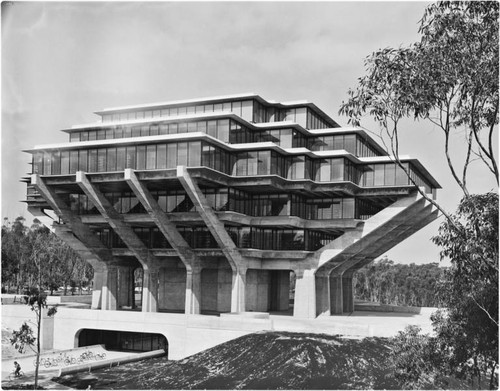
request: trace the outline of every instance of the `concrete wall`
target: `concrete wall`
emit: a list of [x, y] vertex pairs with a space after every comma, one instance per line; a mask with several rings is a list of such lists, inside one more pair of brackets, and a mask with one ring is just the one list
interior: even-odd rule
[[229, 312], [231, 309], [231, 298], [232, 274], [230, 269], [203, 269], [201, 272], [201, 311], [208, 311]]
[[185, 302], [186, 278], [186, 269], [176, 268], [161, 268], [159, 276], [160, 282], [158, 296], [158, 306], [161, 311], [163, 309], [168, 310], [184, 310]]
[[238, 317], [221, 317], [198, 315], [190, 315], [166, 313], [151, 313], [120, 311], [107, 311], [61, 308], [54, 323], [54, 349], [65, 349], [77, 347], [77, 333], [84, 328], [129, 331], [138, 331], [162, 334], [168, 339], [168, 359], [180, 359], [238, 337], [261, 330], [272, 330], [272, 322], [268, 319], [258, 319]]
[[270, 280], [270, 272], [267, 270], [248, 269], [246, 276], [246, 311], [252, 311], [265, 312], [269, 310]]

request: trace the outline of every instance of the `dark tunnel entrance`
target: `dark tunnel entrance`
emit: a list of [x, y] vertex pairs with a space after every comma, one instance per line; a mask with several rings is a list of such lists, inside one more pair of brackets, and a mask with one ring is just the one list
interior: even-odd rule
[[152, 333], [135, 332], [111, 330], [89, 329], [82, 329], [79, 334], [78, 339], [78, 347], [82, 347], [100, 344], [104, 345], [107, 350], [138, 352], [145, 352], [163, 349], [167, 355], [168, 351], [168, 341], [164, 335]]

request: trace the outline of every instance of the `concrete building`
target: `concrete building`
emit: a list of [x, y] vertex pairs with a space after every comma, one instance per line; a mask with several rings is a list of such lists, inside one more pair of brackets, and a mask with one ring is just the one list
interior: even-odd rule
[[[35, 215], [54, 216], [54, 231], [94, 267], [92, 309], [197, 314], [286, 311], [293, 307], [294, 317], [311, 318], [354, 311], [353, 273], [436, 218], [438, 212], [417, 192], [418, 188], [435, 197], [439, 184], [416, 159], [402, 157], [402, 169], [363, 129], [341, 126], [313, 104], [304, 101], [283, 103], [268, 101], [255, 93], [99, 110], [100, 122], [65, 128], [70, 138], [68, 143], [37, 146], [29, 151], [33, 156], [33, 175], [26, 177], [28, 210]], [[140, 301], [135, 300], [137, 270], [142, 276]]]

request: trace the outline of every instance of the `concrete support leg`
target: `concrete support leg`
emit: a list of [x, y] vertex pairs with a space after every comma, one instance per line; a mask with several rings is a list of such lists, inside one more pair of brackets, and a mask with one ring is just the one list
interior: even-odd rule
[[92, 293], [92, 298], [91, 309], [102, 309], [102, 290], [105, 283], [105, 279], [107, 278], [107, 273], [105, 268], [101, 267], [99, 268], [95, 267], [94, 270], [93, 286]]
[[201, 292], [201, 268], [195, 268], [186, 271], [186, 283], [185, 306], [185, 314], [200, 314]]
[[117, 304], [119, 308], [124, 307], [128, 307], [132, 308], [134, 303], [133, 298], [134, 287], [133, 286], [133, 268], [121, 266], [122, 267], [118, 267], [118, 302]]
[[315, 288], [316, 278], [313, 270], [296, 271], [296, 282], [294, 300], [294, 317], [311, 318], [316, 318], [316, 290]]
[[354, 311], [354, 296], [353, 275], [353, 271], [348, 271], [343, 274], [342, 279], [342, 285], [343, 307], [343, 312], [347, 312], [350, 313]]
[[149, 269], [144, 269], [143, 278], [143, 284], [142, 307], [142, 312], [157, 312], [158, 308], [158, 299], [159, 277], [159, 269], [155, 268], [151, 268]]
[[102, 287], [102, 291], [101, 310], [117, 310], [118, 282], [118, 272], [117, 267], [108, 267], [103, 274], [104, 274], [104, 281]]
[[332, 273], [330, 277], [330, 309], [331, 315], [337, 315], [343, 313], [343, 301], [342, 278], [342, 274], [334, 274]]
[[238, 268], [237, 270], [233, 270], [232, 275], [232, 280], [231, 303], [231, 312], [244, 312], [246, 309], [246, 301], [245, 297], [246, 285], [246, 268]]
[[330, 315], [331, 311], [330, 304], [330, 284], [329, 277], [327, 273], [316, 273], [315, 277], [316, 303], [316, 316], [325, 315]]

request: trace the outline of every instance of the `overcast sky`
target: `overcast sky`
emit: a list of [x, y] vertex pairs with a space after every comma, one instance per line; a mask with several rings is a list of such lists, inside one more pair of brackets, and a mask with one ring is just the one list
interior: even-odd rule
[[[146, 2], [138, 3], [92, 2], [2, 2], [2, 216], [12, 220], [21, 214], [31, 223], [32, 217], [20, 201], [25, 199], [26, 186], [18, 180], [31, 170], [30, 155], [20, 151], [39, 144], [65, 142], [69, 137], [59, 129], [97, 120], [93, 112], [108, 107], [249, 92], [254, 92], [269, 100], [286, 101], [302, 99], [312, 101], [340, 123], [346, 125], [348, 119], [337, 116], [339, 106], [363, 72], [363, 59], [377, 49], [389, 46], [398, 47], [418, 40], [418, 22], [427, 4], [423, 2]], [[408, 123], [403, 132], [401, 153], [418, 158], [442, 185], [438, 197], [448, 210], [453, 210], [460, 198], [459, 188], [451, 181], [442, 152], [442, 135], [428, 123]], [[438, 248], [430, 242], [430, 237], [436, 234], [440, 219], [389, 251], [388, 256], [396, 262], [409, 263], [438, 262]], [[471, 192], [483, 192], [496, 189], [494, 181], [478, 171], [470, 180]], [[463, 142], [460, 134], [453, 140], [459, 147]]]

